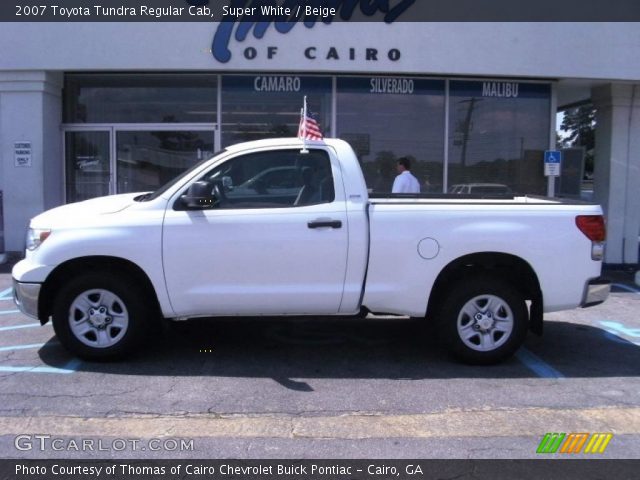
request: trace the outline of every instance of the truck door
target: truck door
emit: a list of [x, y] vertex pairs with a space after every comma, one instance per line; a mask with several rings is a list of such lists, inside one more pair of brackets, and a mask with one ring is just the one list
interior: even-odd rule
[[212, 187], [213, 198], [201, 208], [186, 206], [180, 198], [187, 190], [181, 191], [170, 203], [165, 216], [163, 231], [163, 259], [166, 283], [173, 308], [177, 316], [224, 315], [333, 314], [338, 312], [342, 296], [347, 262], [348, 230], [345, 199], [339, 165], [336, 158], [325, 149], [313, 149], [304, 155], [299, 149], [279, 149], [240, 154], [213, 168], [198, 180]]

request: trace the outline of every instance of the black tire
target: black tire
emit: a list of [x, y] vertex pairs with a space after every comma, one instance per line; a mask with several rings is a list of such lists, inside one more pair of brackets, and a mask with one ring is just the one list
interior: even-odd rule
[[[478, 275], [453, 283], [441, 304], [438, 317], [440, 338], [452, 355], [463, 362], [478, 365], [485, 365], [498, 363], [512, 356], [525, 340], [528, 328], [528, 310], [523, 296], [518, 290], [499, 278], [487, 275]], [[491, 298], [495, 308], [484, 308]], [[481, 318], [477, 318], [468, 314], [475, 311], [480, 314]], [[458, 326], [465, 332], [466, 342]], [[467, 305], [469, 312], [462, 312]]]
[[[148, 327], [151, 311], [143, 290], [133, 282], [112, 273], [96, 272], [76, 276], [60, 289], [54, 301], [53, 316], [53, 326], [56, 334], [62, 345], [72, 353], [84, 359], [96, 361], [104, 361], [120, 359], [134, 351], [140, 344]], [[74, 301], [82, 295], [89, 295], [92, 300], [96, 300], [99, 305], [110, 305], [103, 314], [111, 324], [95, 327], [91, 320], [82, 320], [82, 308], [75, 308], [72, 316], [71, 309]], [[70, 322], [78, 320], [77, 326], [82, 322], [94, 332], [88, 332], [84, 335], [75, 335]], [[100, 296], [96, 293], [90, 294], [91, 291], [111, 292], [117, 297], [116, 301], [107, 300], [107, 295]], [[98, 334], [107, 339], [106, 346], [98, 346]], [[126, 327], [120, 328], [117, 326], [125, 323], [123, 312], [128, 316]], [[96, 316], [98, 307], [91, 306]], [[95, 337], [95, 345], [86, 344], [92, 342]], [[104, 329], [104, 333], [98, 331]]]

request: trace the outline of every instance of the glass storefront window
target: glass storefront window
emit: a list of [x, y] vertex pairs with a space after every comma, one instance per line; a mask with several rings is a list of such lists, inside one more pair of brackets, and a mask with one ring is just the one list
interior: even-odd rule
[[64, 96], [64, 123], [83, 123], [215, 123], [217, 119], [217, 76], [208, 74], [69, 74], [65, 75]]
[[[333, 76], [256, 74], [252, 75], [223, 75], [219, 86], [218, 75], [194, 73], [157, 74], [113, 73], [70, 73], [65, 76], [64, 103], [64, 122], [69, 124], [65, 136], [68, 200], [77, 200], [110, 193], [152, 190], [218, 148], [245, 141], [277, 137], [296, 137], [304, 95], [308, 97], [308, 110], [314, 114], [325, 136], [331, 136], [333, 126], [338, 137], [350, 142], [358, 157], [370, 192], [389, 193], [396, 174], [396, 159], [407, 156], [412, 162], [412, 173], [418, 178], [423, 193], [511, 193], [545, 194], [546, 185], [542, 167], [543, 152], [549, 148], [551, 95], [551, 84], [510, 81], [450, 80], [448, 98], [445, 80], [394, 76], [345, 76], [335, 78], [336, 92], [333, 98]], [[220, 127], [222, 145], [215, 145], [214, 127]], [[449, 124], [445, 125], [445, 109], [448, 100]], [[331, 125], [335, 114], [337, 125]]]
[[450, 192], [471, 191], [486, 187], [507, 192], [542, 194], [546, 193], [546, 183], [543, 174], [543, 154], [549, 147], [551, 85], [503, 81], [450, 81], [450, 104], [448, 182]]
[[67, 131], [65, 135], [67, 202], [81, 201], [110, 194], [111, 167], [109, 154], [110, 136], [110, 131]]
[[355, 150], [364, 172], [368, 188], [376, 193], [389, 193], [396, 175], [396, 159], [406, 156], [412, 161], [412, 172], [420, 181], [422, 193], [442, 192], [444, 150], [445, 82], [440, 80], [429, 80], [399, 77], [353, 77], [337, 79], [337, 129], [338, 137], [348, 141]]
[[308, 110], [315, 114], [324, 136], [329, 136], [331, 129], [331, 103], [332, 81], [330, 77], [291, 76], [285, 75], [260, 75], [238, 76], [231, 75], [222, 77], [222, 147], [241, 142], [269, 138], [297, 136], [304, 95], [308, 96]]

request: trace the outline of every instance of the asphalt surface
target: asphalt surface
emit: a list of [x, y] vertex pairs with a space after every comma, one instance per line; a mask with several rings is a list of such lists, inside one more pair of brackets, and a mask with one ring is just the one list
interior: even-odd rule
[[[11, 299], [10, 274], [0, 273], [0, 458], [537, 458], [536, 449], [546, 432], [613, 433], [613, 439], [599, 458], [640, 458], [640, 290], [628, 272], [614, 272], [617, 287], [607, 303], [597, 307], [545, 315], [545, 336], [529, 335], [525, 346], [514, 359], [492, 367], [472, 367], [456, 363], [447, 356], [424, 323], [398, 318], [283, 320], [228, 319], [190, 321], [150, 334], [146, 347], [131, 359], [115, 363], [91, 363], [73, 359], [57, 342], [50, 324], [42, 327], [18, 312]], [[594, 458], [594, 454], [578, 454], [576, 458]]]

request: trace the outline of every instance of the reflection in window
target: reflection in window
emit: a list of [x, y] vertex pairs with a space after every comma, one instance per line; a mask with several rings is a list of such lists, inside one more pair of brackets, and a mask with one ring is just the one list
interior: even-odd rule
[[470, 185], [486, 183], [494, 184], [496, 189], [500, 188], [520, 193], [545, 194], [545, 184], [542, 165], [544, 151], [549, 147], [550, 117], [550, 86], [545, 84], [532, 84], [513, 82], [488, 82], [452, 81], [450, 85], [449, 165], [449, 186], [457, 186], [461, 190]]
[[219, 182], [225, 198], [220, 199], [220, 208], [273, 208], [314, 205], [333, 202], [335, 194], [330, 161], [326, 152], [321, 150], [311, 150], [306, 154], [301, 154], [299, 150], [279, 150], [242, 155], [225, 162], [206, 174], [202, 179], [212, 182]]
[[338, 79], [337, 98], [337, 125], [338, 137], [348, 141], [354, 149], [362, 166], [368, 188], [374, 192], [389, 193], [396, 175], [396, 160], [407, 155], [411, 160], [412, 172], [420, 182], [422, 192], [442, 192], [444, 149], [445, 81], [392, 77], [355, 77]]
[[64, 109], [64, 122], [69, 123], [215, 123], [217, 119], [217, 76], [205, 74], [168, 74], [69, 74], [65, 76]]
[[213, 131], [119, 131], [116, 136], [117, 150], [117, 188], [119, 193], [151, 191], [166, 183], [186, 170], [198, 161], [213, 156]]
[[308, 111], [315, 113], [323, 134], [327, 137], [331, 130], [331, 95], [332, 83], [330, 77], [286, 76], [269, 75], [235, 76], [231, 75], [222, 77], [222, 147], [246, 141], [283, 137], [297, 137], [301, 111], [304, 96], [308, 96]]

